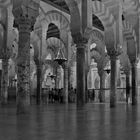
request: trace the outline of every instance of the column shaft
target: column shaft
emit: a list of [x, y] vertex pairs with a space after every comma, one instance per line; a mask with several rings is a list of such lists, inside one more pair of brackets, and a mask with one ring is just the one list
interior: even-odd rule
[[87, 104], [88, 100], [88, 91], [87, 80], [88, 80], [87, 77], [88, 73], [89, 72], [85, 71], [85, 101]]
[[30, 32], [33, 30], [36, 19], [39, 13], [39, 10], [40, 0], [35, 1], [27, 0], [19, 0], [17, 5], [17, 0], [14, 0], [12, 1], [13, 5], [12, 11], [14, 18], [14, 27], [18, 28], [19, 33], [18, 46], [17, 66], [17, 112], [18, 114], [29, 113], [30, 101]]
[[1, 103], [3, 104], [7, 104], [8, 96], [8, 59], [2, 59], [2, 77], [1, 92]]
[[128, 104], [128, 99], [130, 96], [130, 75], [128, 74], [126, 74], [126, 101]]
[[71, 75], [71, 69], [72, 68], [68, 67], [68, 90], [72, 89], [71, 88], [71, 83], [70, 79]]
[[0, 97], [1, 95], [1, 91], [2, 79], [2, 70], [0, 70]]
[[87, 104], [88, 100], [88, 88], [87, 84], [88, 76], [87, 78], [89, 69], [88, 62], [88, 48], [86, 48], [85, 51], [85, 101]]
[[64, 70], [64, 89], [63, 98], [64, 96], [63, 101], [64, 103], [68, 103], [68, 65], [69, 64], [65, 63]]
[[103, 71], [100, 75], [99, 73], [100, 77], [100, 87], [99, 100], [101, 102], [105, 102], [105, 78], [104, 73]]
[[115, 107], [116, 105], [116, 97], [117, 83], [117, 71], [116, 67], [117, 65], [116, 60], [116, 56], [112, 56], [110, 57], [111, 61], [111, 78], [110, 83], [111, 81], [110, 86], [111, 86], [110, 89], [110, 107]]
[[132, 105], [136, 105], [137, 103], [137, 71], [136, 64], [134, 63], [132, 63]]
[[30, 99], [30, 23], [27, 22], [30, 22], [29, 19], [23, 18], [24, 19], [19, 19], [21, 20], [19, 24], [19, 43], [17, 63], [17, 69], [18, 67], [17, 74], [17, 107], [17, 113], [25, 113], [29, 111]]
[[8, 61], [10, 57], [9, 49], [7, 45], [8, 29], [8, 12], [9, 11], [5, 10], [6, 14], [6, 22], [3, 24], [5, 24], [4, 35], [2, 36], [4, 36], [3, 40], [4, 38], [3, 43], [2, 50], [0, 51], [4, 51], [2, 53], [2, 81], [1, 85], [2, 83], [1, 92], [2, 92], [1, 95], [2, 98], [1, 103], [3, 104], [7, 104], [8, 96]]
[[58, 89], [59, 87], [58, 72], [59, 67], [56, 67], [55, 70], [55, 76], [56, 74], [55, 81], [55, 88]]
[[57, 90], [57, 66], [55, 69], [55, 76], [56, 74], [55, 81], [55, 87]]
[[36, 100], [36, 104], [39, 104], [37, 105], [41, 104], [41, 96], [42, 86], [41, 82], [42, 84], [41, 79], [41, 66], [39, 63], [37, 66], [37, 87]]
[[84, 105], [85, 103], [85, 48], [84, 48], [85, 46], [81, 44], [81, 46], [78, 46], [77, 49], [77, 57], [76, 55], [77, 59], [77, 72], [76, 70], [77, 78], [77, 105]]

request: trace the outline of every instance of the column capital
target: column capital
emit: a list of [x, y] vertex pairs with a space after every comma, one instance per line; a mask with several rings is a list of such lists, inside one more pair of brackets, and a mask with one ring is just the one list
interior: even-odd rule
[[7, 60], [11, 57], [11, 53], [12, 53], [10, 49], [5, 47], [6, 48], [2, 48], [1, 53], [1, 59], [3, 60]]
[[125, 75], [128, 76], [130, 75], [130, 69], [129, 68], [125, 68], [124, 71]]
[[23, 29], [24, 33], [26, 31], [30, 32], [28, 31], [32, 31], [36, 20], [36, 18], [39, 14], [39, 4], [40, 0], [36, 1], [38, 0], [22, 0], [16, 1], [18, 0], [13, 0], [13, 9], [12, 11], [15, 18], [14, 25], [16, 27], [20, 30], [22, 31]]
[[117, 56], [118, 57], [122, 52], [123, 54], [123, 51], [121, 47], [121, 45], [117, 45], [116, 48], [112, 46], [112, 48], [108, 48], [107, 51], [107, 53], [110, 57], [111, 58], [113, 59], [115, 56], [115, 60]]
[[110, 59], [116, 59], [121, 53], [121, 51], [119, 50], [113, 49], [109, 49], [111, 50], [107, 50], [109, 51], [107, 52], [110, 57]]
[[137, 56], [129, 56], [129, 59], [132, 66], [135, 66], [133, 65], [137, 66], [138, 61], [136, 57]]
[[83, 47], [88, 43], [88, 39], [84, 37], [81, 33], [77, 33], [72, 35], [75, 45], [76, 43], [78, 48], [80, 47], [80, 49], [83, 45]]

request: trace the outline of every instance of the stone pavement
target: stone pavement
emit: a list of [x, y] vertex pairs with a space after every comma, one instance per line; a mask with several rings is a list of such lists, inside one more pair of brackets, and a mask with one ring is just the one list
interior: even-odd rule
[[140, 107], [133, 107], [129, 104], [130, 105], [122, 104], [117, 104], [117, 107], [113, 109], [109, 109], [109, 104], [96, 104], [90, 103], [82, 107], [77, 109], [75, 104], [63, 105], [65, 104], [51, 104], [38, 106], [34, 105], [31, 106], [31, 110], [30, 114], [26, 115], [16, 115], [16, 110], [15, 105], [0, 106], [0, 140], [140, 140]]

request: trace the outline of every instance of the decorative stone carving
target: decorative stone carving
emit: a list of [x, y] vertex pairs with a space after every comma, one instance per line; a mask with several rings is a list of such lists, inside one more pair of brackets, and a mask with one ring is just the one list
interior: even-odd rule
[[11, 56], [12, 52], [12, 50], [6, 47], [3, 47], [1, 51], [1, 59], [2, 59], [6, 60], [4, 59], [8, 60]]
[[112, 59], [117, 57], [118, 56], [122, 53], [122, 49], [120, 48], [116, 48], [118, 49], [108, 49], [107, 52], [110, 57], [111, 59], [112, 57]]
[[73, 36], [73, 40], [74, 42], [77, 46], [75, 47], [79, 47], [84, 46], [81, 44], [85, 44], [83, 45], [87, 44], [88, 41], [87, 38], [86, 38], [81, 34], [83, 33], [76, 33], [71, 36]]
[[17, 81], [18, 81], [17, 85], [18, 89], [17, 94], [17, 113], [26, 113], [29, 111], [30, 99], [30, 33], [33, 29], [34, 24], [37, 16], [38, 16], [39, 12], [39, 0], [22, 0], [16, 1], [18, 0], [13, 0], [13, 14], [15, 18], [15, 26], [18, 28], [19, 32], [19, 46], [18, 51], [17, 66], [18, 70], [17, 71]]
[[[16, 27], [18, 27], [19, 30], [23, 30], [25, 33], [26, 29], [28, 33], [30, 29], [30, 31], [32, 30], [36, 20], [37, 15], [38, 17], [39, 11], [39, 6], [40, 0], [22, 0], [16, 1], [18, 0], [13, 0], [13, 11], [12, 11], [15, 18], [15, 22], [14, 23]], [[20, 26], [22, 25], [27, 25], [25, 26]]]

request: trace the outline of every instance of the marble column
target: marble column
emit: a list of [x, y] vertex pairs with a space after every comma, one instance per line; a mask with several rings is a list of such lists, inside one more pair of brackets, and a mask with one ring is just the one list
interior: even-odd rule
[[55, 73], [54, 71], [55, 75], [55, 87], [57, 90], [57, 81], [58, 83], [57, 76], [57, 67], [55, 67]]
[[39, 3], [40, 1], [21, 0], [20, 0], [17, 5], [17, 1], [15, 0], [13, 0], [13, 9], [12, 11], [15, 18], [14, 21], [14, 26], [18, 28], [19, 34], [18, 50], [17, 65], [17, 112], [18, 114], [29, 113], [30, 101], [30, 33], [33, 29], [36, 19], [39, 13]]
[[22, 16], [21, 16], [18, 22], [19, 22], [19, 29], [18, 27], [19, 33], [19, 42], [17, 64], [17, 82], [17, 113], [23, 113], [28, 112], [29, 107], [30, 103], [30, 27], [31, 29], [30, 21], [31, 23], [30, 19], [26, 18]]
[[116, 70], [117, 66], [117, 60], [116, 62], [117, 58], [117, 57], [115, 54], [110, 56], [111, 66], [111, 78], [110, 83], [111, 81], [110, 86], [110, 107], [115, 107], [116, 105], [116, 98], [117, 84], [117, 68]]
[[131, 64], [132, 78], [132, 105], [137, 105], [137, 66], [136, 62], [132, 62]]
[[128, 104], [128, 99], [130, 96], [130, 73], [128, 72], [124, 74], [126, 74], [126, 101]]
[[87, 86], [88, 80], [87, 82], [88, 78], [89, 67], [88, 64], [88, 49], [86, 47], [85, 52], [85, 101], [87, 104], [88, 100], [88, 84]]
[[5, 58], [6, 59], [2, 59], [2, 74], [1, 89], [1, 104], [7, 104], [8, 100], [8, 67], [9, 59]]
[[37, 70], [36, 68], [37, 72], [37, 87], [36, 100], [36, 104], [39, 105], [41, 104], [41, 98], [42, 84], [42, 77], [41, 79], [42, 75], [42, 69], [40, 63], [36, 64], [36, 66]]
[[68, 67], [68, 92], [71, 88], [71, 83], [70, 79], [71, 75], [71, 67]]
[[86, 47], [85, 45], [81, 43], [80, 45], [80, 43], [78, 44], [77, 45], [76, 57], [77, 63], [76, 69], [77, 81], [77, 93], [76, 91], [77, 95], [77, 104], [78, 106], [86, 104], [85, 103], [85, 47]]
[[85, 101], [87, 104], [88, 100], [88, 88], [87, 83], [88, 77], [87, 79], [88, 73], [88, 71], [85, 71]]
[[66, 61], [64, 65], [63, 64], [64, 74], [64, 85], [63, 98], [63, 103], [68, 103], [68, 64]]
[[99, 73], [98, 71], [100, 78], [100, 86], [99, 99], [100, 102], [105, 102], [105, 74], [104, 70], [99, 70]]
[[8, 69], [10, 54], [11, 53], [7, 43], [8, 31], [8, 11], [9, 10], [5, 9], [5, 14], [6, 12], [5, 18], [5, 22], [3, 24], [4, 31], [4, 35], [3, 35], [4, 37], [2, 49], [1, 51], [2, 55], [2, 74], [1, 89], [1, 104], [7, 104], [8, 98], [8, 79], [9, 81], [8, 73]]
[[0, 68], [0, 97], [1, 95], [1, 87], [2, 75], [2, 70]]
[[40, 46], [41, 47], [37, 46], [36, 47], [34, 50], [34, 59], [36, 66], [37, 79], [37, 83], [36, 96], [36, 104], [39, 105], [41, 104], [42, 100], [41, 96], [42, 98], [42, 71], [43, 67], [42, 62], [42, 46], [43, 38], [42, 40], [43, 36], [43, 30], [40, 26], [40, 28], [35, 29], [35, 31], [34, 31], [38, 36], [40, 40]]

